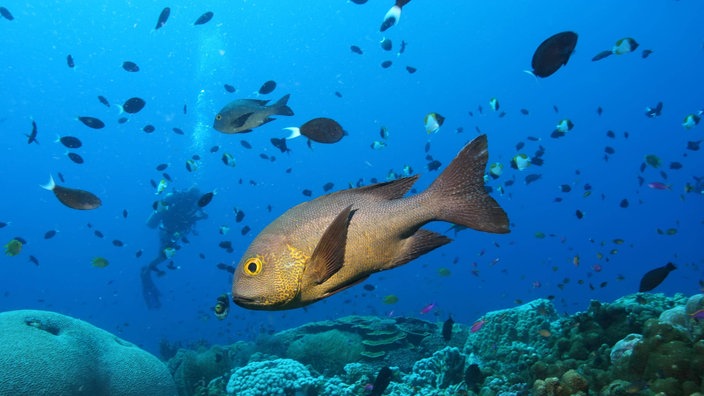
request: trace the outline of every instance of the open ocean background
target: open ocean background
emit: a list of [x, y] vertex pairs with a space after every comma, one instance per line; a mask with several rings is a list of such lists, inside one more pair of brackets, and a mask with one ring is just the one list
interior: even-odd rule
[[[559, 312], [585, 311], [590, 300], [609, 301], [637, 291], [641, 275], [670, 261], [679, 266], [654, 292], [699, 294], [703, 273], [704, 195], [684, 189], [704, 175], [703, 151], [687, 149], [688, 142], [704, 141], [704, 123], [685, 131], [682, 118], [704, 108], [703, 2], [694, 0], [631, 1], [413, 1], [404, 8], [400, 23], [382, 34], [378, 27], [391, 1], [372, 0], [362, 6], [343, 0], [254, 0], [190, 2], [75, 1], [3, 2], [16, 19], [0, 19], [0, 129], [3, 190], [0, 237], [3, 245], [17, 236], [28, 241], [18, 256], [0, 256], [0, 310], [43, 309], [81, 318], [158, 354], [160, 341], [228, 343], [310, 322], [350, 315], [404, 315], [471, 324], [486, 312], [553, 295]], [[454, 237], [454, 242], [397, 269], [378, 274], [362, 284], [303, 309], [279, 312], [247, 311], [232, 304], [228, 318], [218, 321], [211, 311], [218, 295], [231, 291], [231, 274], [216, 268], [217, 263], [235, 264], [258, 231], [290, 207], [308, 199], [301, 192], [309, 188], [318, 197], [328, 181], [340, 190], [362, 178], [367, 184], [409, 164], [421, 177], [415, 188], [423, 190], [439, 173], [426, 170], [425, 145], [430, 142], [429, 154], [446, 166], [464, 144], [479, 133], [488, 134], [490, 162], [503, 162], [505, 174], [487, 184], [495, 188], [510, 179], [516, 183], [492, 194], [510, 216], [512, 233], [505, 235], [448, 231], [449, 224], [435, 223], [429, 227]], [[173, 259], [177, 268], [154, 280], [163, 294], [161, 310], [148, 310], [142, 297], [139, 270], [158, 253], [158, 233], [145, 225], [157, 196], [149, 181], [163, 178], [156, 165], [168, 162], [172, 188], [218, 192], [202, 220]], [[243, 135], [225, 135], [212, 129], [213, 116], [231, 100], [254, 97], [262, 83], [271, 79], [279, 84], [274, 92], [259, 98], [275, 100], [288, 93], [295, 116], [283, 117]], [[552, 76], [538, 80], [526, 74], [534, 49], [546, 38], [565, 29], [579, 33], [578, 45], [568, 64]], [[349, 134], [337, 144], [307, 146], [303, 137], [288, 142], [291, 153], [280, 153], [269, 140], [289, 134], [281, 129], [322, 116], [337, 119]], [[65, 186], [90, 190], [101, 198], [104, 206], [94, 211], [72, 211], [39, 186], [61, 171]], [[544, 165], [520, 172], [509, 167], [510, 159], [521, 151], [531, 156], [541, 144], [545, 148]], [[636, 52], [592, 62], [590, 58], [627, 36], [641, 43]], [[118, 104], [133, 96], [144, 98], [147, 107], [120, 125]], [[71, 162], [57, 136], [79, 136], [84, 165]], [[426, 135], [422, 118], [431, 111], [447, 117], [438, 134]], [[567, 117], [576, 127], [561, 139], [549, 138], [556, 124]], [[105, 121], [107, 127], [94, 131], [76, 120], [78, 116], [93, 116]], [[380, 151], [369, 148], [383, 126], [389, 129], [388, 146]], [[198, 171], [188, 172], [184, 164], [194, 153], [203, 157]], [[640, 167], [649, 153], [662, 158], [662, 168]], [[163, 28], [154, 30], [158, 14], [168, 5], [171, 16]], [[26, 143], [32, 120], [37, 122], [39, 145]], [[648, 119], [643, 111], [663, 101], [662, 116]], [[220, 162], [223, 151], [233, 154], [238, 164], [233, 169]], [[124, 60], [136, 62], [142, 70], [129, 74], [120, 66]], [[395, 49], [386, 53], [378, 44], [383, 36], [393, 39]], [[205, 26], [192, 23], [207, 10], [215, 15]], [[93, 268], [91, 258], [107, 257], [109, 267]], [[650, 181], [671, 185], [670, 191], [647, 188]], [[232, 255], [217, 246], [223, 240], [233, 241]], [[499, 113], [488, 109], [492, 96], [502, 104]], [[233, 207], [246, 212], [244, 222], [236, 223]], [[524, 177], [535, 172], [541, 179], [526, 185]], [[419, 310], [432, 302], [436, 308], [423, 316]], [[384, 304], [387, 295], [398, 295], [397, 304]], [[108, 109], [96, 99], [100, 94], [113, 104]], [[225, 237], [217, 232], [222, 224], [232, 228]], [[68, 53], [76, 60], [74, 69], [65, 64]], [[154, 134], [141, 131], [147, 123], [156, 126]], [[646, 60], [640, 56], [643, 48], [654, 51]], [[350, 52], [351, 44], [361, 47], [363, 55]], [[408, 43], [404, 53], [397, 55], [400, 41]], [[48, 230], [59, 231], [53, 239], [43, 238]], [[562, 184], [573, 186], [569, 194], [559, 191]], [[236, 93], [227, 93], [224, 83], [236, 86]], [[387, 70], [379, 66], [386, 59], [394, 62]], [[27, 260], [30, 254], [40, 260], [38, 267]], [[606, 145], [616, 152], [604, 160]], [[668, 167], [674, 161], [684, 165], [676, 171]], [[585, 185], [593, 192], [585, 198]]]

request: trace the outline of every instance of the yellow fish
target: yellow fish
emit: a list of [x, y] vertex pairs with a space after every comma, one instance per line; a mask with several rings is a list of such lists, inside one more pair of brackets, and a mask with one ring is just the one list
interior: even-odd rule
[[416, 181], [417, 176], [331, 193], [293, 207], [271, 223], [254, 239], [235, 269], [232, 288], [232, 300], [242, 307], [261, 310], [281, 310], [302, 307], [335, 294], [364, 280], [374, 273], [403, 265], [451, 241], [449, 237], [420, 228], [431, 221], [445, 221], [490, 233], [509, 233], [508, 217], [496, 201], [486, 193], [483, 178], [488, 158], [487, 138], [482, 134], [466, 145], [427, 190], [409, 197], [404, 197]]

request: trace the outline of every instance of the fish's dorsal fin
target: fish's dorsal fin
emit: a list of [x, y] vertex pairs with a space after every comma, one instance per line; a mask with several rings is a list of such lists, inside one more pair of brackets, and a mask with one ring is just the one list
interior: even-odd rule
[[349, 222], [351, 217], [352, 205], [343, 209], [326, 229], [311, 256], [307, 269], [311, 271], [313, 278], [317, 284], [322, 284], [343, 267]]
[[269, 100], [249, 99], [241, 99], [241, 103], [244, 104], [248, 104], [260, 106], [264, 106], [268, 104], [269, 102]]
[[409, 191], [420, 175], [414, 175], [412, 176], [398, 179], [393, 181], [374, 184], [355, 189], [354, 192], [364, 194], [368, 194], [389, 200], [401, 198]]

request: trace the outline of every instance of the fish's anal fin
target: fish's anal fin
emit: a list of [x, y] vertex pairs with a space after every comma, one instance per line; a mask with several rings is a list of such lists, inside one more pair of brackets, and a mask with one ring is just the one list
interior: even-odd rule
[[341, 269], [344, 263], [345, 250], [347, 239], [348, 230], [352, 209], [351, 205], [343, 209], [326, 229], [311, 256], [310, 261], [306, 270], [312, 271], [313, 278], [317, 284], [322, 284]]
[[443, 235], [431, 231], [420, 229], [418, 231], [406, 239], [404, 244], [400, 252], [384, 269], [390, 269], [407, 263], [427, 253], [452, 241], [451, 239]]

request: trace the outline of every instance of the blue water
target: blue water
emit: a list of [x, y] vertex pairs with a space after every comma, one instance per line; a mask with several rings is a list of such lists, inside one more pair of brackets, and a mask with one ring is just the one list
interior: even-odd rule
[[[637, 291], [641, 275], [672, 260], [678, 267], [654, 292], [696, 294], [704, 277], [701, 249], [704, 195], [684, 192], [685, 185], [704, 175], [703, 152], [686, 149], [688, 141], [704, 140], [704, 123], [688, 131], [680, 125], [685, 116], [703, 109], [701, 72], [704, 68], [702, 16], [704, 5], [699, 1], [543, 2], [413, 1], [405, 7], [400, 23], [384, 33], [396, 46], [390, 53], [379, 48], [379, 24], [391, 2], [376, 0], [364, 5], [328, 0], [288, 2], [242, 0], [201, 5], [186, 1], [165, 3], [63, 1], [50, 4], [6, 3], [16, 20], [0, 19], [2, 37], [0, 119], [3, 166], [2, 245], [18, 235], [28, 242], [18, 256], [0, 258], [0, 310], [47, 309], [81, 318], [157, 353], [160, 341], [228, 343], [312, 321], [353, 314], [404, 315], [471, 323], [485, 312], [552, 295], [560, 312], [584, 311], [591, 300], [609, 301]], [[504, 175], [488, 184], [495, 188], [514, 178], [516, 183], [492, 194], [510, 216], [512, 233], [495, 235], [466, 230], [457, 234], [454, 242], [397, 269], [370, 277], [371, 292], [360, 285], [301, 310], [259, 313], [233, 306], [227, 320], [217, 320], [211, 311], [217, 296], [230, 291], [231, 275], [216, 268], [217, 263], [235, 264], [258, 231], [288, 208], [305, 200], [304, 188], [318, 196], [327, 181], [342, 189], [361, 178], [367, 183], [409, 165], [422, 176], [415, 187], [425, 189], [439, 172], [427, 172], [424, 147], [430, 141], [430, 154], [445, 166], [479, 130], [489, 136], [490, 162], [504, 163]], [[217, 191], [213, 202], [204, 209], [210, 217], [200, 222], [173, 259], [177, 268], [153, 279], [163, 295], [160, 310], [146, 309], [138, 273], [159, 251], [158, 233], [145, 225], [157, 196], [149, 181], [163, 178], [154, 166], [169, 163], [170, 188]], [[294, 117], [282, 117], [245, 135], [224, 135], [210, 128], [216, 111], [233, 99], [254, 98], [263, 81], [274, 79], [279, 85], [273, 93], [259, 98], [275, 100], [288, 93]], [[526, 73], [534, 50], [548, 36], [567, 29], [579, 33], [578, 45], [568, 64], [549, 78], [537, 80]], [[268, 140], [288, 135], [281, 129], [321, 116], [336, 118], [350, 134], [337, 144], [308, 147], [303, 139], [288, 142], [292, 152], [282, 155]], [[95, 211], [71, 211], [38, 185], [62, 172], [66, 186], [90, 190], [102, 198], [103, 206]], [[527, 144], [521, 151], [531, 155], [543, 145], [545, 165], [520, 172], [508, 166], [519, 140]], [[592, 62], [591, 57], [627, 36], [641, 43], [636, 52]], [[71, 163], [57, 137], [72, 134], [82, 140], [83, 165]], [[147, 100], [146, 108], [120, 125], [118, 105], [134, 95]], [[426, 135], [422, 118], [431, 111], [447, 117], [438, 134]], [[549, 138], [556, 124], [567, 117], [576, 127], [561, 139]], [[89, 129], [75, 119], [79, 116], [97, 116], [108, 125], [100, 130]], [[388, 147], [380, 151], [369, 148], [383, 126], [389, 129]], [[646, 155], [657, 154], [665, 164], [659, 169], [638, 170]], [[662, 117], [645, 118], [644, 108], [664, 102]], [[171, 7], [171, 17], [160, 30], [153, 29], [164, 6]], [[184, 163], [196, 153], [202, 157], [200, 169], [188, 173]], [[201, 27], [191, 25], [204, 11], [214, 11], [214, 19]], [[32, 120], [37, 122], [39, 145], [26, 143]], [[220, 158], [224, 151], [235, 155], [236, 168], [225, 167]], [[142, 70], [130, 74], [120, 67], [123, 61], [135, 61]], [[505, 118], [488, 109], [491, 97], [498, 98]], [[90, 266], [96, 255], [111, 261], [106, 269]], [[234, 207], [247, 213], [243, 223], [234, 223]], [[221, 240], [232, 240], [232, 255], [217, 246]], [[647, 182], [671, 184], [671, 190], [650, 189]], [[533, 172], [543, 176], [527, 186], [523, 178]], [[428, 228], [445, 233], [450, 225], [437, 223]], [[384, 304], [383, 296], [398, 295], [397, 304]], [[418, 312], [430, 302], [437, 306], [425, 316]], [[616, 152], [604, 161], [604, 146], [612, 146]], [[217, 233], [221, 224], [232, 227], [226, 237]], [[396, 55], [401, 39], [408, 43], [404, 54]], [[363, 48], [363, 56], [350, 52], [350, 44]], [[60, 232], [50, 240], [42, 236], [52, 228]], [[98, 94], [111, 101], [110, 109], [98, 102]], [[151, 135], [141, 130], [147, 123], [157, 127]], [[75, 59], [75, 69], [65, 65], [68, 53]], [[660, 235], [657, 230], [677, 229], [676, 235]], [[559, 192], [561, 183], [574, 187], [570, 193]], [[681, 162], [682, 170], [668, 169], [671, 161]], [[237, 87], [236, 94], [225, 92], [224, 83]], [[641, 57], [642, 48], [654, 51], [646, 60]], [[41, 262], [37, 267], [27, 260], [31, 254]], [[437, 274], [441, 267], [450, 269], [449, 277]], [[379, 66], [386, 59], [394, 62], [387, 70]], [[239, 231], [245, 224], [253, 230], [243, 236]], [[591, 185], [592, 194], [584, 198], [585, 184]], [[419, 70], [413, 75], [405, 71], [407, 64]], [[618, 204], [625, 197], [631, 205], [624, 209]], [[260, 159], [261, 153], [276, 157], [275, 161]], [[242, 139], [254, 146], [245, 150]], [[113, 239], [126, 243], [115, 248]]]

